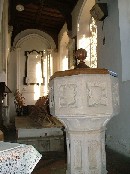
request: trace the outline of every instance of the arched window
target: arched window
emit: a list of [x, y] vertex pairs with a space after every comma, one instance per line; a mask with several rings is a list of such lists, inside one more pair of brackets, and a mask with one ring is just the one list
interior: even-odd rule
[[87, 65], [92, 68], [97, 68], [97, 27], [95, 19], [92, 17], [91, 17], [89, 25], [89, 36], [86, 36], [85, 33], [79, 41], [78, 46], [80, 48], [84, 48], [87, 52], [87, 56], [86, 61], [85, 59]]

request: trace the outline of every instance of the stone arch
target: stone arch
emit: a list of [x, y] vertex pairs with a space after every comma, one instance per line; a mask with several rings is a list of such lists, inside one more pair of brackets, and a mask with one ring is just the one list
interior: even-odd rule
[[[85, 0], [82, 5], [81, 8], [78, 18], [77, 33], [77, 46], [78, 50], [80, 48], [86, 49], [87, 53], [87, 58], [86, 56], [85, 62], [88, 66], [92, 68], [96, 68], [97, 66], [97, 25], [96, 21], [92, 17], [90, 13], [90, 11], [95, 4], [95, 0]], [[96, 43], [95, 41], [96, 39]]]
[[53, 49], [54, 51], [56, 49], [56, 45], [54, 41], [51, 36], [44, 32], [36, 29], [28, 29], [26, 30], [25, 30], [21, 32], [18, 34], [17, 35], [15, 38], [13, 43], [13, 47], [19, 47], [20, 44], [27, 39], [31, 37], [36, 37], [40, 39], [40, 40], [44, 40], [44, 41], [48, 46], [49, 49]]
[[[79, 15], [77, 19], [77, 27], [78, 25], [77, 32], [77, 48], [78, 46], [78, 40], [84, 35], [86, 35], [86, 37], [90, 35], [89, 30], [89, 26], [91, 15], [90, 16], [90, 11], [94, 4], [95, 4], [95, 0], [84, 0], [84, 2], [83, 2], [80, 10]], [[83, 27], [80, 27], [81, 26]]]
[[62, 69], [63, 71], [62, 62], [64, 57], [67, 56], [68, 56], [68, 46], [69, 40], [68, 31], [69, 30], [65, 29], [64, 30], [61, 37], [60, 44], [60, 69]]

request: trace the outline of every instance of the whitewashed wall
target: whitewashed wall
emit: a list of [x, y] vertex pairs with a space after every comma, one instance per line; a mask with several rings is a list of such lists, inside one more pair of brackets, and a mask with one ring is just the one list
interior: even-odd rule
[[[4, 0], [1, 0], [0, 3], [0, 72], [2, 72], [2, 31], [1, 33], [2, 27], [2, 16], [3, 8]], [[2, 81], [3, 77], [1, 77], [2, 75], [2, 73], [0, 76]]]
[[[130, 81], [128, 80], [130, 77], [130, 72], [129, 75], [127, 74], [130, 69], [128, 66], [130, 60], [128, 54], [130, 50], [129, 47], [129, 35], [128, 30], [130, 26], [130, 23], [125, 21], [129, 18], [125, 19], [124, 19], [129, 9], [130, 2], [126, 1], [114, 0], [116, 1], [110, 0], [108, 0], [108, 11], [109, 15], [108, 16], [104, 21], [104, 26], [102, 31], [102, 27], [103, 23], [101, 22], [98, 23], [98, 57], [98, 66], [101, 67], [106, 68], [115, 72], [118, 74], [119, 81], [120, 87], [120, 114], [116, 116], [109, 122], [107, 126], [106, 137], [106, 142], [107, 146], [127, 156], [130, 156], [130, 140], [129, 136], [130, 128], [129, 124], [130, 120], [129, 112], [130, 104], [130, 89], [129, 91]], [[103, 46], [103, 39], [105, 36], [105, 43]], [[127, 78], [127, 81], [122, 81]], [[120, 4], [123, 3], [122, 5]]]
[[129, 69], [130, 65], [130, 50], [128, 46], [130, 42], [130, 1], [128, 0], [123, 0], [125, 1], [119, 0], [118, 0], [119, 16], [119, 21], [120, 33], [121, 47], [122, 63], [122, 80], [125, 81], [130, 80], [130, 67]]
[[[10, 105], [10, 119], [13, 123], [14, 119], [15, 115], [16, 115], [14, 101], [14, 93], [16, 89], [20, 89], [19, 90], [23, 95], [25, 98], [25, 105], [34, 105], [36, 101], [34, 99], [34, 87], [33, 85], [29, 85], [29, 86], [23, 84], [23, 80], [25, 76], [25, 63], [26, 59], [25, 55], [25, 51], [31, 51], [33, 50], [42, 51], [50, 49], [55, 49], [55, 45], [50, 41], [50, 37], [48, 40], [40, 35], [36, 34], [36, 31], [33, 35], [32, 31], [31, 34], [27, 33], [26, 34], [22, 33], [15, 38], [15, 43], [10, 55], [10, 57], [8, 65], [8, 73], [9, 71], [8, 78], [8, 83], [13, 93], [11, 94], [9, 99]], [[41, 95], [43, 94], [43, 86], [41, 86], [41, 90], [42, 94]], [[18, 37], [21, 36], [23, 37]]]
[[1, 0], [0, 3], [0, 31], [1, 33], [1, 28], [2, 16], [3, 8], [4, 0]]
[[83, 7], [83, 3], [87, 2], [85, 1], [87, 0], [82, 1], [84, 0], [79, 0], [77, 4], [73, 10], [72, 13], [72, 37], [77, 36], [77, 26], [78, 20], [81, 10]]
[[[98, 68], [106, 68], [117, 73], [118, 75], [120, 87], [120, 114], [116, 116], [109, 122], [107, 126], [106, 137], [106, 144], [111, 148], [127, 156], [130, 156], [130, 140], [129, 135], [130, 129], [129, 125], [130, 121], [129, 111], [130, 105], [130, 92], [129, 88], [130, 84], [130, 61], [129, 57], [130, 53], [129, 44], [130, 37], [129, 33], [130, 25], [129, 9], [130, 5], [130, 1], [128, 0], [123, 1], [119, 0], [109, 0], [107, 1], [101, 0], [95, 2], [107, 2], [108, 6], [108, 17], [104, 21], [104, 25], [102, 21], [97, 21], [98, 29], [98, 46], [97, 50], [98, 54]], [[79, 1], [72, 14], [73, 16], [73, 36], [77, 31], [77, 24], [79, 18], [82, 22], [83, 16], [82, 12], [85, 6], [89, 2], [85, 0], [83, 1]], [[105, 39], [105, 44], [103, 44], [103, 39]], [[86, 15], [89, 13], [86, 11]]]
[[58, 48], [59, 57], [58, 66], [59, 64], [58, 69], [59, 70], [63, 70], [64, 69], [63, 66], [64, 66], [63, 63], [63, 58], [66, 56], [68, 59], [68, 51], [67, 53], [68, 47], [69, 39], [67, 27], [67, 24], [65, 23], [60, 32], [58, 36], [58, 43], [59, 47], [58, 45], [59, 50]]
[[0, 72], [4, 71], [6, 75], [6, 79], [5, 82], [7, 82], [7, 64], [8, 52], [9, 54], [8, 49], [9, 51], [8, 42], [8, 1], [1, 1], [0, 4]]

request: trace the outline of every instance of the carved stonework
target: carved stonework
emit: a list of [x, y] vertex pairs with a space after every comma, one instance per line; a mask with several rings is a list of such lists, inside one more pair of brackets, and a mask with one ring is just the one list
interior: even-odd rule
[[82, 152], [82, 144], [80, 143], [83, 143], [79, 140], [75, 140], [73, 143], [74, 147], [74, 157], [75, 155], [74, 160], [74, 168], [80, 170], [82, 169], [82, 154], [81, 156]]
[[88, 82], [90, 83], [87, 83], [88, 95], [88, 104], [90, 107], [94, 107], [102, 105], [107, 106], [107, 94], [106, 83]]
[[89, 169], [92, 170], [97, 170], [97, 161], [96, 156], [98, 155], [96, 155], [98, 151], [99, 145], [99, 143], [98, 142], [94, 140], [95, 141], [89, 141], [88, 144], [88, 153], [89, 165]]
[[[67, 153], [67, 169], [66, 174], [107, 174], [106, 165], [105, 140], [105, 127], [111, 117], [119, 112], [119, 103], [118, 82], [116, 77], [110, 75], [107, 71], [104, 73], [91, 69], [87, 70], [83, 69], [85, 70], [77, 69], [70, 72], [69, 70], [62, 73], [59, 73], [53, 76], [50, 81], [50, 104], [51, 114], [56, 116], [64, 125], [66, 129]], [[52, 98], [54, 92], [54, 100]]]
[[76, 107], [76, 90], [77, 86], [74, 84], [68, 84], [66, 85], [61, 85], [59, 88], [60, 97], [59, 100], [59, 105], [60, 109], [62, 107], [68, 107], [73, 108], [71, 107]]

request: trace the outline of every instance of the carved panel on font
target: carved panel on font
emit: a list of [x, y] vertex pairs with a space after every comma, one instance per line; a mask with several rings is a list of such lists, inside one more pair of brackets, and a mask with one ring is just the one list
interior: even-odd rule
[[60, 94], [59, 101], [59, 107], [70, 107], [68, 108], [76, 107], [76, 97], [77, 91], [76, 93], [77, 85], [73, 84], [67, 84], [65, 85], [61, 85], [59, 88], [59, 96]]
[[88, 95], [88, 106], [92, 107], [101, 106], [99, 105], [107, 106], [107, 92], [106, 83], [88, 82], [90, 83], [87, 83]]

